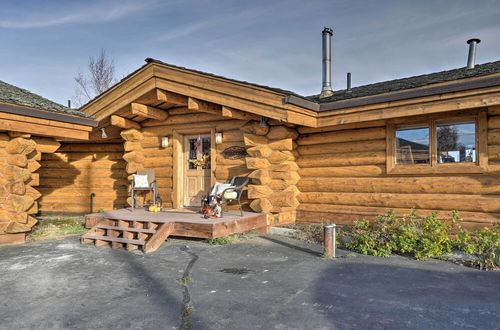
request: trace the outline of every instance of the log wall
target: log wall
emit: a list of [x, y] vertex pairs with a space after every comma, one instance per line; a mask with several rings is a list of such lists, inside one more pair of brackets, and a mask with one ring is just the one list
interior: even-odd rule
[[[166, 136], [172, 137], [173, 131], [186, 132], [190, 130], [209, 133], [212, 128], [223, 132], [223, 140], [221, 144], [216, 145], [215, 169], [214, 173], [216, 181], [224, 182], [233, 176], [248, 176], [250, 170], [246, 167], [245, 158], [237, 159], [227, 159], [221, 154], [225, 149], [232, 146], [245, 146], [242, 132], [240, 128], [246, 121], [225, 119], [214, 115], [199, 113], [194, 113], [190, 111], [183, 112], [179, 110], [169, 111], [169, 116], [165, 122], [155, 121], [145, 125], [140, 131], [134, 129], [122, 132], [122, 136], [125, 141], [124, 148], [126, 153], [124, 156], [128, 162], [127, 171], [130, 175], [138, 169], [154, 169], [157, 180], [158, 190], [163, 202], [163, 207], [172, 207], [173, 199], [173, 151], [172, 142], [168, 148], [161, 148], [161, 137]], [[242, 202], [243, 206], [248, 209], [248, 200], [244, 191]], [[135, 140], [131, 140], [132, 132], [136, 132]], [[143, 158], [142, 162], [138, 161]], [[130, 154], [134, 152], [136, 155]]]
[[37, 221], [32, 215], [38, 213], [38, 204], [37, 200], [41, 197], [38, 186], [39, 184], [39, 174], [40, 162], [42, 152], [47, 153], [53, 152], [59, 147], [59, 143], [53, 139], [33, 137], [29, 134], [10, 132], [0, 134], [0, 243], [19, 243], [24, 242], [26, 232], [30, 231]]
[[352, 224], [354, 220], [365, 218], [371, 219], [392, 209], [401, 214], [406, 214], [413, 209], [420, 210], [419, 214], [427, 214], [433, 211], [439, 211], [444, 218], [450, 218], [452, 210], [458, 210], [465, 220], [464, 227], [474, 228], [492, 224], [500, 218], [500, 110], [490, 108], [488, 119], [488, 138], [489, 172], [485, 174], [425, 175], [386, 175], [386, 131], [385, 124], [379, 121], [371, 127], [344, 129], [340, 126], [319, 129], [299, 128], [301, 134], [297, 140], [299, 174], [301, 178], [298, 183], [299, 192], [298, 222], [309, 223], [334, 222], [338, 224]]
[[94, 193], [93, 213], [100, 209], [109, 210], [125, 207], [128, 194], [128, 183], [125, 168], [126, 164], [123, 158], [123, 145], [119, 143], [64, 143], [56, 153], [42, 155], [39, 190], [43, 196], [40, 201], [40, 212], [44, 214], [56, 213], [75, 214], [84, 214], [90, 212], [90, 194]]

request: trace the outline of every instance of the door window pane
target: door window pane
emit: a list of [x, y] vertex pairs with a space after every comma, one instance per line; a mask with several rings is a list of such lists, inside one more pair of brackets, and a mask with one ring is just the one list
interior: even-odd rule
[[188, 169], [199, 169], [197, 168], [206, 169], [211, 169], [211, 162], [210, 158], [211, 150], [211, 141], [210, 137], [199, 137], [197, 138], [190, 138], [188, 141], [189, 146], [188, 155]]
[[429, 136], [429, 126], [417, 127], [413, 126], [411, 127], [401, 127], [396, 130], [396, 164], [426, 164], [430, 163], [430, 158], [429, 145], [430, 141]]
[[474, 122], [466, 122], [458, 123], [441, 123], [437, 125], [437, 158], [439, 163], [476, 162], [476, 128]]

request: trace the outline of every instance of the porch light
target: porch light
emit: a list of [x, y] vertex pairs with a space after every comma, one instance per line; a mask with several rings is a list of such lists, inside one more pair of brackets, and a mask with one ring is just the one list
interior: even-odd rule
[[161, 146], [162, 148], [166, 148], [169, 147], [169, 137], [167, 136], [165, 136], [161, 138]]
[[262, 117], [260, 121], [259, 126], [264, 127], [268, 127], [267, 118], [263, 117]]
[[223, 133], [221, 132], [216, 132], [215, 135], [215, 143], [217, 144], [221, 144], [223, 139]]
[[108, 135], [106, 133], [105, 128], [100, 128], [101, 132], [101, 138], [103, 139], [107, 139], [108, 137]]

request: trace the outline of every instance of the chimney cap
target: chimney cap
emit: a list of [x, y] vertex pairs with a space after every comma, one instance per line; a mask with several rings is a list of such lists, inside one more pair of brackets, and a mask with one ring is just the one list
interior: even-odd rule
[[481, 41], [481, 40], [477, 38], [473, 38], [468, 40], [467, 39], [467, 44], [471, 44], [473, 42], [480, 43]]
[[333, 30], [331, 28], [325, 27], [324, 28], [322, 32], [323, 34], [326, 33], [330, 33], [328, 34], [333, 35]]

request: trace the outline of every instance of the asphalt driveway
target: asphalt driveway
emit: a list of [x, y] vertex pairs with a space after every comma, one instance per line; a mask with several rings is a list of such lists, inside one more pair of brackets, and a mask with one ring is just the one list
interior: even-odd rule
[[0, 247], [0, 329], [175, 329], [186, 327], [197, 329], [399, 329], [500, 329], [500, 273], [480, 271], [436, 260], [422, 262], [400, 257], [380, 258], [341, 253], [341, 258], [332, 261], [320, 258], [321, 247], [275, 236], [259, 236], [227, 246], [214, 246], [194, 241], [169, 241], [157, 251], [147, 255], [80, 244], [75, 236], [61, 240]]

